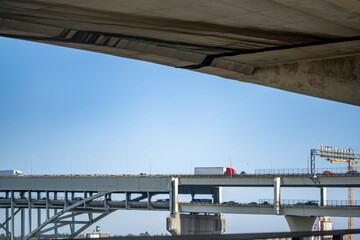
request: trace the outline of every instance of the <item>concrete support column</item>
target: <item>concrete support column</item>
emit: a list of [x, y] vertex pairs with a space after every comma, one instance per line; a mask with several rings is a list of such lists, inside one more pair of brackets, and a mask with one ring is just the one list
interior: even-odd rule
[[215, 192], [213, 196], [213, 202], [216, 203], [221, 204], [222, 202], [222, 187], [216, 187], [215, 190]]
[[[107, 198], [108, 200], [109, 196], [110, 195], [106, 194], [104, 196], [104, 208], [107, 209], [109, 208], [108, 202]], [[86, 199], [86, 193], [84, 193], [84, 199]], [[84, 207], [85, 205], [87, 203], [84, 203]]]
[[171, 214], [171, 216], [167, 218], [167, 230], [173, 235], [201, 235], [218, 234], [222, 234], [225, 230], [225, 218], [221, 215], [198, 215], [180, 214]]
[[64, 208], [65, 210], [68, 206], [68, 193], [66, 190], [64, 193], [65, 197], [64, 195]]
[[312, 227], [316, 218], [317, 217], [313, 217], [295, 216], [288, 215], [284, 217], [286, 218], [286, 219], [290, 229], [290, 231], [311, 231], [312, 229]]
[[192, 201], [193, 201], [195, 197], [195, 193], [191, 193], [191, 197]]
[[327, 189], [326, 187], [322, 187], [321, 189], [320, 204], [322, 206], [327, 206]]
[[170, 200], [169, 198], [170, 206], [170, 210], [172, 214], [178, 213], [178, 178], [172, 178], [172, 181], [170, 189]]
[[275, 214], [279, 215], [280, 213], [280, 182], [281, 178], [280, 177], [276, 177], [274, 180], [274, 210]]
[[152, 195], [150, 192], [147, 192], [148, 202], [148, 210], [152, 209], [151, 201]]
[[131, 198], [131, 193], [127, 192], [125, 192], [125, 199], [126, 209], [130, 209], [129, 202]]

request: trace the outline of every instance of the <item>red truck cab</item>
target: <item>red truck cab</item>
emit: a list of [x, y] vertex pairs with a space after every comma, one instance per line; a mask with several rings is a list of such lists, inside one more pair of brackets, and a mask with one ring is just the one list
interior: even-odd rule
[[235, 170], [232, 168], [226, 168], [225, 175], [237, 175]]

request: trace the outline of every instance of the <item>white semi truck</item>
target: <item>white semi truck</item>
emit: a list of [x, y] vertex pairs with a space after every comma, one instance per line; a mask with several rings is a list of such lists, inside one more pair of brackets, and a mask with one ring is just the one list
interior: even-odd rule
[[236, 175], [236, 173], [234, 169], [233, 168], [219, 167], [196, 167], [194, 170], [194, 175]]
[[0, 176], [19, 176], [23, 175], [22, 171], [18, 170], [0, 170]]

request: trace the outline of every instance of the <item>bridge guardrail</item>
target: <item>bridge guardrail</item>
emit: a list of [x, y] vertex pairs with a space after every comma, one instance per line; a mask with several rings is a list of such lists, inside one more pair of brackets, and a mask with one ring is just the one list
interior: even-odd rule
[[[294, 168], [292, 169], [255, 169], [255, 175], [271, 175], [275, 174], [288, 175], [310, 175], [310, 169], [304, 168]], [[335, 174], [344, 174], [349, 170], [346, 168], [317, 168], [316, 171], [317, 174], [324, 174], [324, 172], [330, 174], [334, 173]]]
[[[319, 200], [301, 199], [281, 199], [280, 204], [280, 205], [287, 206], [321, 206], [321, 204]], [[326, 202], [326, 206], [333, 207], [360, 207], [360, 200], [354, 200], [351, 205], [348, 200], [327, 200]], [[275, 200], [271, 199], [260, 199], [259, 201], [259, 205], [269, 205], [267, 204], [273, 205]]]

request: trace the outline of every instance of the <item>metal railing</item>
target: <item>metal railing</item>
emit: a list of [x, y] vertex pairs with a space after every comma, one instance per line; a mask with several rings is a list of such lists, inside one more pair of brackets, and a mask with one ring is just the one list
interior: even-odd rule
[[[312, 206], [321, 206], [321, 202], [319, 200], [301, 199], [281, 199], [280, 201], [280, 205], [287, 206], [305, 206], [303, 207]], [[360, 207], [360, 200], [354, 200], [352, 204], [350, 204], [348, 200], [328, 200], [325, 202], [325, 206], [334, 207]], [[272, 199], [260, 199], [259, 201], [259, 205], [272, 205], [274, 204], [274, 200]]]
[[352, 204], [350, 204], [348, 200], [327, 200], [326, 203], [327, 206], [336, 206], [353, 207], [360, 207], [360, 200], [354, 200]]
[[[255, 169], [255, 175], [278, 175], [276, 174], [283, 175], [310, 175], [310, 169], [304, 168], [294, 168], [292, 169]], [[345, 174], [348, 170], [347, 168], [317, 168], [316, 171], [317, 174], [341, 174]]]

